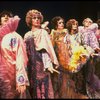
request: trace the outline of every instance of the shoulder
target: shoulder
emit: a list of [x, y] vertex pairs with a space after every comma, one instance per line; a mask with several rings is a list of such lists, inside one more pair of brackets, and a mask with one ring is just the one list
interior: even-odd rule
[[68, 33], [68, 30], [67, 29], [63, 29], [63, 32]]
[[41, 33], [41, 35], [48, 35], [49, 33], [44, 29], [40, 29]]
[[12, 33], [7, 34], [3, 37], [2, 42], [2, 44], [6, 46], [10, 46], [11, 43], [15, 44], [14, 45], [18, 44], [18, 42], [23, 40], [21, 36], [16, 32], [12, 32]]
[[25, 39], [31, 36], [31, 31], [29, 31], [25, 33], [24, 38]]
[[84, 26], [79, 26], [78, 29], [79, 32], [83, 32], [84, 30]]
[[82, 32], [80, 32], [76, 33], [80, 36], [82, 35]]
[[51, 29], [51, 32], [55, 32], [56, 30], [55, 29]]
[[13, 31], [15, 32], [12, 32], [8, 34], [5, 35], [4, 38], [8, 38], [19, 37], [21, 38], [21, 34], [20, 36], [17, 32]]
[[96, 23], [94, 23], [90, 25], [89, 28], [92, 29], [98, 29], [98, 24]]
[[51, 29], [51, 33], [49, 34], [55, 34], [53, 33], [57, 31], [55, 29]]
[[44, 29], [40, 29], [42, 32], [47, 33], [49, 33]]

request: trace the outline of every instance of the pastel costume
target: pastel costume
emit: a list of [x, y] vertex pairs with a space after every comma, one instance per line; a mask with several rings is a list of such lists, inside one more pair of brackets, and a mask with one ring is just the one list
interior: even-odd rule
[[[94, 56], [93, 59], [91, 56], [88, 61], [85, 65], [85, 71], [86, 69], [85, 73], [86, 77], [85, 75], [86, 81], [86, 85], [87, 93], [90, 98], [100, 98], [100, 92], [99, 94], [100, 88], [100, 81], [99, 77], [95, 74], [95, 67], [97, 67], [96, 64], [97, 64], [97, 60], [99, 60], [100, 62], [100, 57], [96, 56], [98, 57]], [[99, 48], [99, 43], [97, 39], [96, 34], [97, 31], [96, 31], [98, 27], [97, 28], [97, 24], [93, 23], [95, 24], [93, 24], [86, 29], [83, 27], [79, 27], [79, 30], [82, 34], [82, 44], [89, 52], [90, 54], [92, 53], [96, 53], [95, 50], [97, 48]], [[87, 49], [88, 47], [92, 49], [90, 50]]]
[[6, 99], [10, 98], [12, 99], [17, 98], [18, 94], [18, 92], [16, 90], [16, 86], [19, 85], [25, 85], [25, 83], [28, 87], [29, 83], [26, 70], [27, 68], [27, 63], [28, 59], [27, 57], [25, 45], [23, 40], [21, 36], [16, 32], [15, 32], [18, 26], [18, 25], [20, 18], [17, 16], [14, 17], [9, 19], [9, 21], [5, 25], [0, 27], [0, 98], [6, 98]]

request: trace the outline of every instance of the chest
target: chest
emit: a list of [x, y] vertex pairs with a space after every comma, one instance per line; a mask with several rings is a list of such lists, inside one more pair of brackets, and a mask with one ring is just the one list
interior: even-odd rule
[[4, 36], [2, 40], [1, 45], [2, 50], [7, 51], [5, 50], [11, 51], [15, 51], [17, 49], [18, 43], [17, 37], [12, 34], [7, 34], [9, 35]]

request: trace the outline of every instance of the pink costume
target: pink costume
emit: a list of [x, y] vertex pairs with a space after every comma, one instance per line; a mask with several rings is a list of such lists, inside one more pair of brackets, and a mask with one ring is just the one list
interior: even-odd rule
[[15, 32], [17, 28], [20, 18], [17, 16], [14, 17], [9, 19], [9, 21], [5, 25], [0, 27], [0, 98], [15, 98], [16, 96], [17, 91], [16, 90], [16, 85], [25, 85], [23, 84], [29, 85], [29, 83], [26, 71], [25, 68], [26, 70], [27, 64], [28, 58], [27, 58], [25, 45], [21, 36], [16, 32]]

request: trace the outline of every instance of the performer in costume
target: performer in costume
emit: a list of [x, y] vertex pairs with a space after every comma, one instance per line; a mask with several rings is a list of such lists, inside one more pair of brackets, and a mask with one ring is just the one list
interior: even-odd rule
[[[53, 75], [52, 76], [53, 85], [55, 94], [55, 98], [62, 98], [66, 99], [71, 98], [85, 98], [85, 96], [83, 95], [76, 94], [78, 93], [75, 91], [75, 83], [73, 79], [72, 80], [73, 73], [69, 69], [70, 55], [68, 45], [65, 41], [66, 36], [69, 34], [67, 29], [64, 28], [64, 19], [62, 17], [58, 16], [54, 17], [52, 20], [52, 24], [54, 29], [52, 29], [51, 34], [50, 33], [52, 41], [54, 48], [55, 51], [60, 65], [60, 67], [58, 68], [60, 72], [60, 74], [56, 74], [56, 73]], [[71, 29], [72, 31], [72, 28]]]
[[54, 98], [54, 95], [52, 85], [50, 74], [50, 72], [52, 73], [56, 72], [59, 73], [55, 68], [57, 68], [59, 65], [58, 61], [55, 54], [48, 32], [45, 29], [41, 28], [41, 23], [43, 20], [43, 16], [40, 11], [39, 11], [35, 9], [31, 9], [33, 10], [29, 10], [26, 15], [26, 21], [27, 25], [31, 28], [31, 31], [27, 32], [24, 37], [24, 38], [26, 44], [27, 54], [29, 59], [28, 64], [28, 72], [30, 83], [30, 91], [32, 98], [37, 98], [41, 99]]
[[97, 28], [97, 24], [96, 23], [92, 23], [94, 22], [89, 18], [87, 18], [83, 20], [83, 27], [81, 28], [79, 28], [79, 30], [82, 34], [82, 45], [87, 49], [88, 47], [91, 48], [90, 57], [88, 61], [85, 65], [86, 69], [86, 83], [87, 89], [86, 87], [88, 95], [90, 98], [100, 98], [100, 93], [99, 95], [100, 87], [100, 81], [99, 77], [95, 74], [95, 67], [97, 63], [96, 63], [98, 59], [100, 62], [100, 58], [99, 55], [100, 57], [99, 53], [100, 55], [100, 50], [98, 41], [96, 37]]
[[26, 90], [26, 86], [29, 86], [29, 83], [26, 70], [27, 66], [27, 62], [28, 60], [27, 56], [26, 49], [24, 42], [22, 38], [16, 31], [16, 30], [18, 26], [18, 22], [19, 24], [20, 18], [17, 16], [12, 17], [12, 13], [11, 13], [7, 11], [3, 11], [0, 15], [0, 98], [7, 99], [12, 98], [10, 99], [20, 98], [20, 95], [24, 93]]

